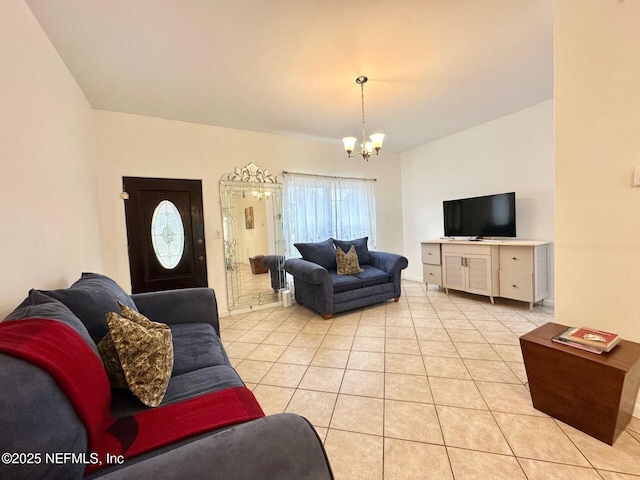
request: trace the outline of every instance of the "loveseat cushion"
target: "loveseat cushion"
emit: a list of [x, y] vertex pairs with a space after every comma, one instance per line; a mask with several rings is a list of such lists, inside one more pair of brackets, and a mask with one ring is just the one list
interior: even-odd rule
[[42, 290], [41, 292], [65, 304], [85, 325], [91, 337], [96, 344], [101, 340], [108, 331], [106, 316], [107, 312], [120, 311], [119, 302], [137, 311], [137, 307], [132, 299], [115, 281], [103, 275], [94, 273], [82, 273], [81, 278], [66, 289], [50, 290]]
[[346, 240], [342, 240], [332, 239], [333, 242], [336, 248], [340, 247], [344, 252], [348, 252], [352, 245], [355, 247], [359, 262], [360, 266], [365, 265], [370, 263], [370, 260], [368, 246], [368, 237], [358, 238], [360, 239]]
[[213, 328], [210, 324], [202, 323], [187, 323], [170, 325], [173, 337], [174, 361], [172, 376], [178, 376], [188, 372], [211, 366], [224, 365], [227, 363], [220, 341]]
[[328, 270], [336, 270], [336, 252], [333, 240], [330, 238], [322, 242], [306, 243], [294, 243], [294, 245], [298, 250], [302, 256], [303, 259], [320, 265]]
[[363, 265], [362, 267], [364, 271], [358, 275], [362, 282], [362, 286], [365, 287], [387, 283], [392, 281], [392, 280], [389, 274], [371, 265]]
[[333, 293], [340, 293], [362, 288], [391, 282], [391, 277], [385, 272], [376, 268], [371, 265], [362, 265], [363, 272], [353, 275], [339, 275], [335, 272], [329, 272], [333, 288]]
[[44, 294], [37, 290], [31, 289], [26, 299], [12, 312], [5, 319], [5, 321], [11, 321], [32, 318], [37, 318], [48, 319], [62, 322], [73, 328], [86, 342], [97, 355], [100, 356], [96, 345], [83, 323], [67, 306], [55, 299]]

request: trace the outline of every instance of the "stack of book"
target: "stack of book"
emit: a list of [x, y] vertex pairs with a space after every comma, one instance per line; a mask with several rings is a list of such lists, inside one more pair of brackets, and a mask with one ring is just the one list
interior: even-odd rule
[[571, 327], [552, 339], [552, 341], [597, 354], [610, 351], [619, 343], [621, 339], [619, 335], [586, 327]]

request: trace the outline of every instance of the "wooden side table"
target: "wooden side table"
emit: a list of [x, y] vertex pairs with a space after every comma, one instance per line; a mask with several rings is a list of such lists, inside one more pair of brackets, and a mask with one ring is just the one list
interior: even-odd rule
[[612, 445], [631, 419], [640, 385], [640, 344], [623, 340], [611, 352], [600, 355], [552, 342], [552, 338], [569, 327], [554, 323], [548, 323], [520, 337], [520, 342], [534, 408], [562, 421], [606, 443]]

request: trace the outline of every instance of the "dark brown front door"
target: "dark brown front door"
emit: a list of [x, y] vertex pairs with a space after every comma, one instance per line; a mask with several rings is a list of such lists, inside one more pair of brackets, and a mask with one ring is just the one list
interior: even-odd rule
[[133, 293], [194, 287], [207, 287], [207, 275], [202, 197], [202, 186], [200, 180], [186, 180], [128, 177], [123, 177], [124, 191], [130, 196], [125, 202], [125, 210], [131, 279]]

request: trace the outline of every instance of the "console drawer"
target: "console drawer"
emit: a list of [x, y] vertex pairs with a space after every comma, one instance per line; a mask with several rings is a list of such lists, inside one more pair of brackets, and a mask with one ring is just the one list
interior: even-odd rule
[[422, 263], [424, 264], [441, 265], [440, 250], [440, 244], [435, 244], [423, 243], [421, 247], [422, 247]]
[[442, 285], [442, 273], [441, 266], [437, 265], [423, 264], [423, 282], [426, 283], [434, 284], [438, 285]]
[[502, 297], [529, 302], [533, 302], [533, 275], [530, 273], [517, 272], [500, 270], [499, 274], [500, 278], [500, 296]]
[[515, 272], [520, 272], [533, 273], [533, 258], [532, 260], [533, 249], [528, 247], [500, 246], [500, 270], [503, 270]]

